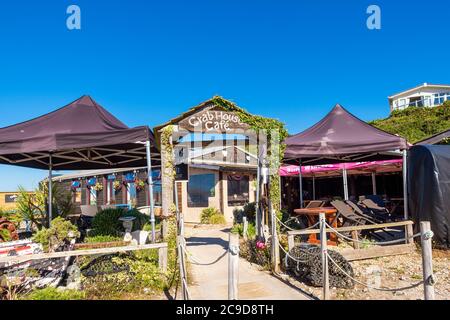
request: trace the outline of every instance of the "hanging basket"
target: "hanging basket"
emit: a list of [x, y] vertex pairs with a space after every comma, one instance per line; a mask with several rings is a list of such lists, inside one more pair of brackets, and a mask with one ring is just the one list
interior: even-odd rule
[[145, 189], [145, 187], [146, 183], [144, 181], [137, 178], [136, 178], [134, 182], [135, 183], [136, 189], [137, 191], [141, 191]]

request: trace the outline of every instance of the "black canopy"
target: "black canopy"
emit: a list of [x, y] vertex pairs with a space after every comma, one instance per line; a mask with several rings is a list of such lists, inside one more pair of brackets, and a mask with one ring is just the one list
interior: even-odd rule
[[423, 221], [430, 221], [432, 229], [435, 235], [434, 240], [441, 245], [450, 248], [450, 146], [436, 145], [422, 145], [412, 147], [409, 152], [408, 163], [409, 206], [411, 214], [416, 223]]
[[150, 141], [152, 148], [152, 155], [159, 163], [159, 158], [154, 157], [159, 153], [155, 147], [153, 134], [147, 126], [129, 128], [88, 96], [84, 96], [70, 104], [55, 111], [31, 120], [0, 129], [0, 163], [42, 169], [48, 169], [50, 165], [56, 170], [71, 170], [139, 167], [147, 165], [146, 154], [146, 142]]
[[[305, 164], [319, 164], [339, 162], [384, 160], [391, 158], [396, 155], [388, 153], [397, 150], [403, 150], [408, 148], [408, 144], [404, 138], [385, 132], [370, 125], [351, 114], [338, 103], [325, 117], [313, 126], [306, 130], [296, 135], [288, 137], [285, 141], [286, 146], [285, 159], [288, 162], [295, 159], [303, 159]], [[397, 157], [402, 155], [397, 153]]]

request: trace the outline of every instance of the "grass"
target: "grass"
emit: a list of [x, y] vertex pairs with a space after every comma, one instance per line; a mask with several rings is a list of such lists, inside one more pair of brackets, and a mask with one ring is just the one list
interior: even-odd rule
[[56, 288], [50, 287], [46, 287], [48, 288], [34, 290], [30, 293], [24, 296], [21, 300], [83, 300], [87, 298], [85, 292], [76, 290], [60, 290]]

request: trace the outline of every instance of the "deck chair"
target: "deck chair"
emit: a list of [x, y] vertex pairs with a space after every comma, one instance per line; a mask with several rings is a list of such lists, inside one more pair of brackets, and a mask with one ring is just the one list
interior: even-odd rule
[[379, 216], [374, 214], [369, 210], [368, 210], [365, 208], [361, 207], [356, 203], [352, 201], [348, 200], [346, 200], [345, 203], [349, 206], [351, 207], [355, 214], [372, 220], [377, 223], [381, 223], [385, 220], [383, 219], [379, 219]]
[[[357, 215], [349, 205], [344, 202], [339, 200], [331, 201], [331, 205], [339, 212], [337, 218], [341, 215], [344, 219], [344, 226], [354, 226], [370, 224], [377, 224], [376, 222], [369, 218]], [[380, 236], [376, 234], [372, 231], [365, 231], [371, 234], [375, 237], [380, 238]]]
[[355, 213], [353, 209], [347, 204], [343, 201], [339, 200], [336, 200], [331, 202], [332, 206], [336, 208], [338, 210], [338, 214], [342, 216], [346, 219], [352, 220], [360, 222], [360, 224], [365, 224], [367, 223], [372, 224], [376, 224], [378, 223], [369, 217], [361, 216]]
[[310, 201], [306, 207], [307, 208], [314, 208], [323, 207], [323, 206], [325, 202], [321, 200], [313, 200], [311, 201]]
[[98, 211], [98, 207], [95, 205], [80, 205], [81, 213], [79, 221], [80, 222], [79, 227], [80, 229], [85, 230], [91, 228], [93, 219], [96, 215]]
[[362, 205], [374, 213], [379, 215], [382, 214], [386, 216], [385, 221], [390, 220], [392, 217], [388, 209], [384, 207], [382, 207], [375, 203], [373, 200], [367, 198], [361, 201], [361, 203]]

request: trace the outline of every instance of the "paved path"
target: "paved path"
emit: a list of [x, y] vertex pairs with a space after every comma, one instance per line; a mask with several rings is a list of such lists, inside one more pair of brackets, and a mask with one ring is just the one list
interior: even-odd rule
[[[192, 228], [186, 227], [185, 234], [187, 241], [187, 248], [194, 258], [203, 264], [201, 265], [191, 262], [189, 267], [190, 283], [189, 289], [192, 299], [197, 300], [216, 300], [227, 299], [228, 289], [228, 260], [227, 256], [228, 238], [228, 230], [222, 228], [206, 227]], [[260, 271], [257, 266], [251, 264], [241, 258], [239, 261], [239, 286], [238, 288], [240, 300], [250, 299], [259, 300], [305, 300], [310, 299], [305, 294], [279, 280], [267, 272]]]

